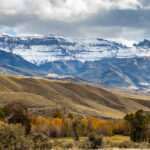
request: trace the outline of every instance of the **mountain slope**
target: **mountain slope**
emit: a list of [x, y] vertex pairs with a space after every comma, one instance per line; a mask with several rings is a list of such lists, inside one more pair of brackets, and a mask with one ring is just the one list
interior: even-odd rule
[[37, 66], [33, 64], [28, 62], [29, 61], [24, 60], [23, 58], [18, 55], [13, 54], [9, 52], [7, 52], [0, 50], [0, 64], [6, 65], [10, 65], [16, 67], [26, 68], [34, 70], [38, 69], [37, 68]]
[[134, 97], [126, 95], [122, 95], [114, 93], [104, 89], [95, 87], [88, 85], [71, 82], [55, 81], [51, 81], [43, 79], [31, 78], [26, 78], [14, 76], [4, 76], [0, 75], [0, 104], [1, 106], [8, 102], [12, 100], [21, 100], [27, 103], [30, 109], [33, 114], [38, 114], [47, 116], [51, 114], [51, 111], [55, 108], [64, 108], [72, 112], [77, 115], [88, 116], [92, 116], [102, 118], [119, 118], [123, 117], [126, 113], [135, 111], [138, 109], [143, 109], [146, 111], [150, 111], [149, 102], [150, 104], [150, 98], [148, 97], [144, 98], [139, 96], [138, 97]]
[[13, 54], [9, 52], [7, 52], [0, 50], [0, 74], [10, 74], [15, 75], [32, 76], [44, 76], [47, 74], [43, 72], [37, 67], [37, 66], [25, 60], [21, 57], [19, 55]]
[[150, 58], [146, 57], [137, 57], [133, 58], [107, 58], [97, 61], [90, 62], [90, 61], [82, 63], [81, 62], [73, 61], [62, 61], [50, 62], [46, 64], [41, 65], [40, 68], [51, 73], [55, 73], [61, 75], [72, 75], [77, 76], [88, 81], [90, 81], [95, 82], [108, 87], [122, 87], [137, 90], [142, 89], [146, 89], [150, 88], [150, 65], [149, 67], [150, 62]]
[[34, 70], [23, 68], [18, 68], [13, 66], [7, 65], [0, 65], [0, 74], [3, 75], [9, 75], [7, 74], [13, 75], [28, 76], [44, 77], [47, 75], [46, 73], [38, 69], [39, 70]]
[[38, 65], [44, 64], [48, 62], [60, 61], [70, 61], [72, 60], [81, 62], [94, 61], [100, 60], [104, 58], [130, 58], [139, 57], [150, 56], [150, 49], [149, 45], [150, 45], [148, 40], [144, 40], [144, 41], [134, 45], [133, 47], [128, 47], [122, 44], [112, 41], [106, 40], [99, 38], [93, 38], [81, 39], [69, 38], [51, 35], [47, 36], [11, 36], [3, 34], [1, 34], [0, 37], [0, 48], [4, 51], [19, 55], [20, 56], [29, 62]]
[[[9, 65], [18, 69], [17, 72], [9, 68], [5, 69], [0, 68], [0, 73], [5, 71], [5, 73], [19, 75], [24, 75], [45, 76], [45, 73], [37, 73], [42, 70], [48, 74], [57, 74], [61, 76], [65, 75], [69, 75], [78, 77], [91, 82], [96, 82], [96, 84], [104, 85], [106, 87], [121, 87], [137, 91], [149, 91], [150, 85], [150, 69], [149, 65], [150, 61], [150, 40], [144, 40], [138, 44], [134, 44], [133, 47], [128, 47], [122, 44], [98, 38], [86, 39], [82, 39], [68, 38], [50, 35], [48, 36], [12, 36], [1, 34], [0, 37], [0, 49], [3, 51], [0, 51], [0, 65]], [[30, 71], [24, 71], [24, 68], [28, 69]], [[33, 69], [36, 73], [32, 74]]]
[[107, 57], [119, 57], [121, 53], [123, 56], [127, 54], [125, 51], [131, 50], [127, 48], [127, 47], [121, 44], [112, 41], [108, 41], [103, 39], [98, 38], [88, 39], [78, 39], [55, 36], [49, 35], [51, 36], [17, 36], [1, 35], [0, 38], [0, 48], [1, 48], [5, 51], [10, 52], [14, 54], [20, 55], [22, 57], [26, 60], [30, 62], [38, 65], [43, 64], [47, 62], [51, 62], [61, 60], [66, 61], [73, 60], [77, 60], [82, 62], [98, 60]]

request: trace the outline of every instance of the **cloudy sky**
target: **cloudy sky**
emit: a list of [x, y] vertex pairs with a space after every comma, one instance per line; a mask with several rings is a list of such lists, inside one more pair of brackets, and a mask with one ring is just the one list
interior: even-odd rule
[[64, 36], [75, 37], [79, 38], [88, 37], [99, 37], [113, 40], [126, 43], [124, 44], [131, 44], [135, 41], [139, 41], [145, 38], [150, 39], [150, 0], [0, 0], [0, 32], [5, 32], [11, 34], [20, 34], [18, 35], [27, 34], [52, 34]]

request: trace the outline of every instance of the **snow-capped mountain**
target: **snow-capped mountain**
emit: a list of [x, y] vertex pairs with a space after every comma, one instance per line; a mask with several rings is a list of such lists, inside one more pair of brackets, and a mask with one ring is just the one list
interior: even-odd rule
[[67, 38], [56, 36], [51, 35], [49, 36], [11, 36], [3, 34], [1, 34], [0, 37], [0, 49], [10, 53], [16, 54], [22, 57], [26, 60], [37, 65], [40, 65], [49, 62], [61, 60], [69, 61], [70, 60], [77, 60], [82, 62], [99, 60], [103, 58], [113, 58], [111, 57], [120, 58], [130, 58], [138, 56], [150, 56], [150, 51], [149, 49], [141, 48], [137, 48], [137, 46], [132, 47], [126, 47], [126, 46], [119, 43], [98, 38], [92, 39], [81, 39]]
[[[2, 34], [0, 34], [0, 51], [1, 49], [0, 58], [1, 58], [0, 65], [0, 74], [2, 71], [3, 74], [15, 72], [16, 74], [27, 75], [31, 74], [36, 76], [45, 76], [45, 74], [57, 74], [61, 76], [66, 75], [76, 76], [84, 80], [100, 84], [105, 86], [114, 87], [125, 87], [125, 88], [138, 90], [141, 89], [149, 89], [150, 87], [150, 47], [150, 41], [146, 40], [138, 44], [134, 44], [132, 47], [128, 47], [122, 44], [98, 38], [92, 39], [82, 39], [66, 38], [52, 35], [48, 36], [13, 36]], [[38, 72], [43, 71], [40, 73]], [[30, 68], [33, 67], [33, 69]]]

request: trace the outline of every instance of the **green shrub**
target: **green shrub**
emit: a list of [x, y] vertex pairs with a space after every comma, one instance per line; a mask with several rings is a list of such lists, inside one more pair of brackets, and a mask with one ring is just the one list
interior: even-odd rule
[[88, 140], [84, 141], [79, 144], [79, 147], [83, 149], [98, 149], [102, 147], [103, 140], [102, 136], [96, 134], [96, 133], [93, 132], [88, 135]]
[[53, 147], [57, 147], [61, 145], [62, 141], [54, 140], [52, 144]]
[[18, 124], [16, 125], [12, 124], [8, 125], [2, 125], [1, 123], [0, 128], [0, 149], [5, 150], [5, 149], [14, 150], [30, 150], [32, 147], [32, 142], [30, 138], [25, 135], [25, 131], [24, 127]]
[[146, 148], [150, 148], [150, 145], [148, 143], [144, 143], [143, 141], [143, 143], [139, 143], [130, 141], [125, 141], [121, 143], [112, 143], [111, 142], [110, 147], [117, 147], [122, 149], [123, 148], [141, 148], [139, 149]]
[[50, 150], [52, 148], [52, 144], [50, 142], [48, 137], [42, 134], [37, 133], [35, 134], [31, 137], [27, 136], [25, 132], [25, 128], [20, 124], [8, 124], [10, 125], [4, 124], [0, 124], [0, 150], [36, 150], [34, 149], [45, 150], [43, 149]]
[[62, 141], [60, 147], [64, 149], [69, 149], [73, 147], [74, 145], [72, 142], [68, 141]]
[[134, 143], [129, 141], [126, 141], [121, 143], [117, 146], [120, 148], [138, 148], [137, 144]]
[[6, 118], [4, 119], [6, 119], [8, 123], [12, 123], [14, 124], [18, 123], [22, 124], [25, 128], [26, 134], [29, 134], [31, 129], [31, 117], [29, 113], [28, 108], [23, 102], [17, 101], [13, 101], [11, 102], [6, 105], [5, 104], [4, 111]]
[[91, 149], [91, 142], [90, 142], [87, 140], [83, 141], [78, 143], [78, 147], [82, 149]]
[[36, 133], [32, 136], [33, 144], [34, 149], [45, 149], [50, 150], [52, 148], [52, 144], [50, 143], [49, 138], [45, 135], [40, 133]]
[[91, 144], [91, 148], [95, 148], [93, 149], [100, 148], [102, 145], [103, 140], [102, 136], [96, 134], [96, 133], [93, 132], [88, 135], [88, 139]]
[[75, 146], [74, 145], [78, 144], [78, 142], [76, 143], [73, 141], [57, 140], [54, 140], [52, 145], [54, 148], [55, 149], [59, 148], [64, 149], [71, 149]]
[[59, 118], [63, 119], [63, 115], [62, 111], [58, 110], [56, 110], [52, 115], [53, 118]]
[[73, 115], [74, 114], [70, 113], [68, 114], [68, 118], [73, 119]]

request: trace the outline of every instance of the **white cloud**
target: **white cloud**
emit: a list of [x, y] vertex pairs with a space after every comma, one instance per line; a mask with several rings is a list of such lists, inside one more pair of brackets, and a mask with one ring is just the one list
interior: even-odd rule
[[[49, 19], [62, 20], [67, 18], [74, 19], [80, 18], [84, 17], [101, 10], [106, 9], [116, 9], [114, 8], [121, 9], [135, 9], [140, 6], [140, 3], [136, 0], [0, 0], [0, 12], [1, 14], [10, 15], [22, 14], [27, 15], [35, 15], [43, 19]], [[64, 20], [67, 21], [69, 20]]]
[[129, 46], [134, 41], [145, 36], [149, 36], [150, 31], [147, 33], [147, 26], [149, 29], [150, 20], [148, 11], [147, 14], [141, 13], [141, 10], [146, 9], [150, 9], [150, 4], [149, 0], [0, 0], [0, 26], [4, 26], [3, 31], [5, 29], [9, 30], [9, 27], [15, 31], [20, 34], [49, 34], [49, 33], [68, 36], [74, 36], [78, 37], [83, 36], [89, 37], [100, 36], [103, 38], [126, 42]]

